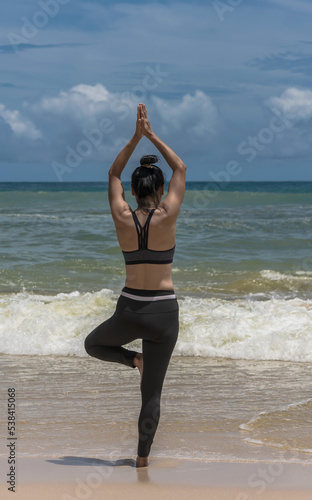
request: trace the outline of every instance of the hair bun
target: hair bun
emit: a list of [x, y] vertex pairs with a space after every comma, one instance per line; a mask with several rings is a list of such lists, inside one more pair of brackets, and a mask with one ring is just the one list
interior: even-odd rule
[[159, 158], [155, 155], [144, 155], [146, 156], [142, 156], [140, 160], [140, 165], [151, 165], [158, 162], [159, 160]]

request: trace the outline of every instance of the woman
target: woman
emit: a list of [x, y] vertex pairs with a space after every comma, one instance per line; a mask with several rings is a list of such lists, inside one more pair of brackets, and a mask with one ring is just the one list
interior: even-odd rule
[[[176, 220], [184, 197], [186, 168], [182, 161], [152, 130], [144, 104], [138, 104], [136, 131], [129, 143], [119, 153], [109, 171], [109, 201], [119, 243], [125, 259], [126, 269], [126, 281], [119, 297], [114, 315], [89, 334], [85, 341], [85, 348], [88, 354], [101, 360], [120, 363], [133, 368], [138, 367], [141, 377], [141, 391], [142, 405], [138, 425], [139, 433], [138, 454], [136, 462], [137, 467], [147, 466], [150, 450], [158, 424], [160, 415], [160, 400], [163, 383], [172, 352], [176, 343], [179, 329], [179, 311], [171, 277], [172, 263], [175, 246]], [[131, 184], [132, 193], [136, 199], [138, 207], [134, 212], [126, 202], [120, 177], [125, 166], [143, 136], [147, 137], [163, 156], [173, 171], [167, 196], [161, 201], [164, 190], [164, 178], [161, 170], [153, 164], [158, 157], [142, 157], [140, 166], [132, 173]], [[142, 354], [120, 347], [138, 338], [142, 339]]]

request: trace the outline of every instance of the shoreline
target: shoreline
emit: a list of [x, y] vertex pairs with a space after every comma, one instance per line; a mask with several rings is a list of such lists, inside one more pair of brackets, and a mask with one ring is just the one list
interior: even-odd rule
[[[304, 448], [312, 449], [311, 433], [306, 423], [310, 417], [312, 407], [311, 394], [311, 364], [276, 362], [260, 362], [175, 356], [171, 360], [164, 384], [160, 422], [153, 446], [152, 458], [158, 460], [166, 459], [204, 462], [285, 463], [312, 464], [312, 454], [300, 451]], [[114, 459], [126, 457], [137, 451], [137, 422], [141, 404], [139, 372], [122, 366], [80, 358], [49, 356], [0, 356], [0, 369], [4, 379], [4, 387], [16, 389], [16, 434], [17, 442], [16, 455], [19, 459], [40, 457], [79, 456], [101, 459], [109, 456]], [[4, 446], [1, 453], [4, 458], [11, 451]], [[8, 424], [4, 414], [2, 422], [4, 432]]]
[[[98, 459], [75, 456], [60, 457], [56, 460], [48, 457], [32, 458], [25, 457], [17, 459], [17, 476], [15, 498], [23, 500], [49, 499], [72, 500], [93, 499], [108, 498], [112, 500], [119, 499], [126, 495], [128, 499], [146, 499], [146, 494], [150, 500], [158, 498], [188, 499], [194, 494], [198, 500], [212, 498], [217, 499], [250, 500], [258, 498], [275, 500], [290, 499], [308, 500], [311, 496], [312, 488], [312, 465], [282, 463], [232, 462], [205, 462], [193, 460], [150, 458], [150, 466], [136, 469], [134, 458], [114, 459]], [[2, 474], [0, 485], [1, 499], [12, 498], [12, 492], [8, 491], [4, 478], [8, 468], [7, 458], [0, 458]]]

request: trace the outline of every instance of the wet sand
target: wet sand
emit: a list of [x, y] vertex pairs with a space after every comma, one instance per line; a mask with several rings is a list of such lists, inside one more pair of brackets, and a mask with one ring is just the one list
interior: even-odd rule
[[[226, 462], [206, 462], [171, 459], [151, 459], [148, 467], [136, 469], [134, 457], [116, 460], [69, 456], [56, 458], [19, 458], [17, 466], [17, 478], [14, 498], [18, 500], [56, 499], [65, 500], [99, 500], [105, 498], [112, 500], [124, 498], [141, 500], [145, 499], [154, 500], [161, 498], [188, 500], [192, 497], [201, 500], [212, 498], [216, 500], [252, 500], [258, 498], [266, 500], [307, 500], [311, 498], [312, 486], [312, 466], [295, 464]], [[0, 486], [2, 500], [12, 498], [12, 492], [8, 491], [2, 475]], [[6, 459], [0, 458], [1, 471], [7, 470]]]

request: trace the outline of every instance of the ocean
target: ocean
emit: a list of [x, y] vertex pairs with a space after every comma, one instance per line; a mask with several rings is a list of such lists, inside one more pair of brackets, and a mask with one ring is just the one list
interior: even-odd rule
[[[311, 384], [312, 352], [312, 182], [234, 182], [226, 184], [189, 181], [177, 225], [177, 237], [173, 273], [174, 287], [180, 307], [180, 332], [165, 382], [162, 399], [164, 410], [152, 449], [155, 455], [221, 460], [267, 460], [312, 462], [312, 399]], [[135, 447], [135, 435], [140, 397], [134, 371], [120, 365], [110, 366], [88, 357], [83, 348], [84, 337], [96, 326], [112, 314], [125, 279], [124, 265], [109, 208], [106, 183], [0, 183], [0, 219], [1, 237], [0, 270], [0, 368], [3, 380], [17, 387], [21, 439], [18, 446], [21, 455], [59, 454], [61, 449], [68, 454], [83, 453], [98, 457], [114, 450], [119, 438], [119, 451]], [[124, 182], [126, 201], [135, 208], [129, 184]], [[129, 439], [120, 444], [120, 432], [126, 432]], [[79, 443], [70, 435], [73, 428], [79, 433]], [[129, 346], [140, 350], [140, 340]], [[45, 439], [47, 432], [54, 438]]]

